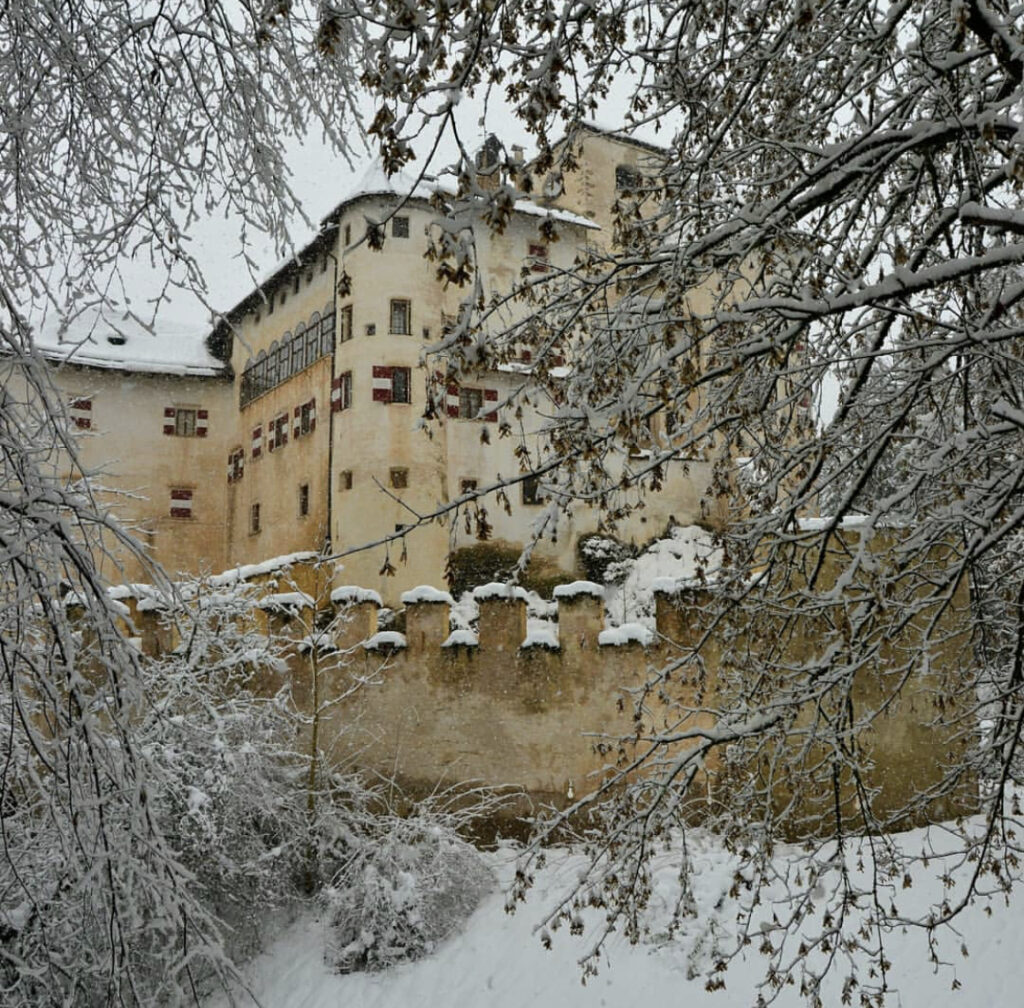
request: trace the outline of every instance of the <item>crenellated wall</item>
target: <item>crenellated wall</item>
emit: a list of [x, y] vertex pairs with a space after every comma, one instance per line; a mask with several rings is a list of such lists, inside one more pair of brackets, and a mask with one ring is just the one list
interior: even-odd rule
[[[396, 779], [415, 793], [469, 781], [520, 788], [533, 800], [561, 806], [594, 787], [616, 764], [633, 757], [649, 735], [683, 724], [688, 731], [713, 729], [722, 671], [734, 672], [739, 636], [734, 633], [727, 656], [718, 633], [702, 643], [700, 661], [683, 662], [703, 636], [714, 597], [712, 589], [674, 586], [656, 593], [656, 631], [635, 624], [606, 629], [601, 586], [580, 582], [556, 589], [557, 629], [528, 632], [526, 593], [494, 584], [477, 590], [478, 632], [450, 631], [450, 596], [426, 586], [405, 595], [405, 633], [377, 630], [378, 595], [361, 588], [339, 587], [328, 593], [322, 570], [294, 558], [237, 573], [266, 589], [254, 617], [261, 631], [283, 640], [289, 650], [294, 696], [309, 715], [319, 697], [321, 743], [335, 765], [355, 765]], [[843, 703], [874, 718], [856, 740], [864, 770], [859, 780], [839, 778], [841, 804], [853, 810], [857, 788], [877, 789], [875, 808], [885, 815], [901, 808], [911, 796], [937, 783], [970, 738], [948, 715], [958, 700], [956, 680], [966, 641], [956, 622], [967, 612], [953, 605], [948, 628], [911, 678], [891, 674], [897, 652], [909, 653], [919, 644], [912, 620], [900, 641], [887, 641], [877, 666], [862, 668]], [[808, 741], [808, 730], [826, 699], [802, 708], [786, 729], [795, 767], [815, 778], [832, 764], [825, 739]], [[759, 762], [723, 768], [715, 748], [690, 793], [710, 803], [717, 788], [729, 786], [729, 774], [764, 775], [778, 770]], [[340, 615], [331, 643], [313, 658], [295, 645], [314, 624], [313, 599], [329, 605]], [[780, 806], [796, 801], [811, 832], [824, 800], [835, 802], [830, 786], [825, 800], [799, 794], [782, 775], [767, 785]], [[121, 593], [144, 649], [165, 647], [154, 612]], [[960, 797], [923, 805], [914, 819], [945, 818], [972, 808], [972, 783], [965, 778]], [[795, 666], [817, 652], [823, 627], [807, 624], [784, 647]], [[642, 693], [656, 671], [676, 666], [656, 691]], [[358, 681], [364, 684], [343, 702], [335, 702]], [[746, 651], [756, 661], [757, 645]]]

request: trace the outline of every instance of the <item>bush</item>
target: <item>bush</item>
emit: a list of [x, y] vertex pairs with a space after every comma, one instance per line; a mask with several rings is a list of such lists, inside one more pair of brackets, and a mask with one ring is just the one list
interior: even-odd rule
[[459, 929], [494, 883], [491, 875], [478, 852], [455, 834], [453, 827], [425, 812], [407, 820], [392, 816], [378, 818], [372, 835], [364, 836], [352, 846], [349, 855], [323, 894], [333, 934], [330, 955], [339, 972], [376, 971], [429, 954], [440, 942]]

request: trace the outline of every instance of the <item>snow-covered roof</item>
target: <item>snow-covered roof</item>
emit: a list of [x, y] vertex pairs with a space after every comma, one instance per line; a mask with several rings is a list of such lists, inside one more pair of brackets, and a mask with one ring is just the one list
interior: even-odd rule
[[34, 335], [35, 346], [47, 359], [84, 366], [133, 372], [198, 377], [212, 377], [224, 375], [224, 364], [212, 355], [207, 348], [205, 332], [168, 320], [160, 320], [151, 328], [130, 315], [113, 312], [100, 312], [87, 317], [79, 317], [64, 328], [55, 320], [45, 320]]

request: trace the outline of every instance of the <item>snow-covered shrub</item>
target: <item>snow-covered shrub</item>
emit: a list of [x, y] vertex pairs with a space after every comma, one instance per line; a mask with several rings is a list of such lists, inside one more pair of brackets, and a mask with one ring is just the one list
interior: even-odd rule
[[598, 583], [614, 583], [625, 576], [625, 569], [622, 565], [624, 561], [628, 561], [637, 553], [634, 548], [614, 538], [595, 534], [581, 537], [577, 546], [580, 561], [587, 578]]
[[426, 811], [406, 819], [395, 816], [379, 817], [368, 834], [350, 838], [350, 848], [324, 897], [332, 931], [329, 955], [338, 971], [378, 970], [431, 953], [438, 943], [459, 929], [494, 882], [478, 851], [458, 837], [451, 823]]

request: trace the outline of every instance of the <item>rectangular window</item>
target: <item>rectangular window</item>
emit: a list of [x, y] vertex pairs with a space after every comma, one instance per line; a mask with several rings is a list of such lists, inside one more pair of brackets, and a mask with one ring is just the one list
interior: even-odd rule
[[407, 335], [411, 334], [411, 302], [407, 300], [393, 299], [390, 303], [390, 333], [395, 334]]
[[464, 388], [459, 389], [459, 408], [458, 417], [464, 419], [477, 419], [483, 407], [483, 390], [476, 388]]
[[353, 485], [353, 474], [351, 470], [342, 470], [339, 474], [339, 490], [351, 490]]
[[193, 507], [193, 489], [174, 488], [170, 489], [170, 518], [189, 519], [194, 518]]
[[336, 412], [350, 408], [352, 404], [352, 372], [348, 371], [338, 376], [332, 380], [332, 412]]
[[300, 484], [298, 492], [299, 514], [300, 517], [306, 517], [309, 513], [309, 487], [308, 483]]
[[409, 216], [396, 216], [392, 218], [392, 236], [396, 238], [409, 238]]
[[293, 292], [297, 294], [300, 289], [300, 275], [296, 274], [293, 280]]
[[164, 435], [183, 437], [205, 437], [208, 430], [208, 411], [191, 408], [165, 407], [163, 431]]
[[245, 454], [243, 449], [240, 447], [233, 450], [229, 453], [227, 467], [227, 479], [228, 483], [233, 483], [242, 479], [244, 472], [244, 460]]
[[79, 429], [91, 429], [91, 417], [92, 401], [91, 397], [80, 397], [71, 401], [69, 405], [69, 415], [72, 425]]
[[522, 495], [521, 497], [523, 505], [538, 505], [544, 503], [540, 493], [540, 484], [537, 476], [528, 476], [522, 481], [521, 486]]
[[407, 488], [408, 484], [408, 468], [403, 468], [394, 467], [390, 469], [390, 483], [392, 488], [399, 489]]
[[249, 530], [250, 534], [256, 534], [260, 532], [261, 528], [260, 507], [260, 503], [254, 503], [250, 505], [249, 514]]
[[340, 325], [339, 342], [345, 342], [351, 340], [353, 335], [353, 312], [352, 305], [348, 305], [341, 308], [340, 319]]
[[460, 495], [465, 495], [473, 493], [478, 489], [478, 481], [474, 478], [465, 478], [460, 481]]
[[381, 365], [374, 365], [372, 369], [372, 401], [388, 403], [411, 403], [411, 368], [406, 368]]
[[550, 270], [550, 264], [548, 260], [548, 249], [547, 245], [530, 243], [528, 247], [528, 252], [531, 263], [531, 270], [534, 272], [546, 272]]
[[307, 402], [294, 407], [293, 414], [293, 437], [297, 439], [315, 432], [316, 418], [315, 398]]
[[392, 397], [391, 401], [395, 403], [411, 403], [411, 368], [395, 367], [392, 370]]
[[288, 413], [282, 413], [275, 417], [271, 422], [269, 426], [268, 447], [268, 451], [273, 452], [285, 446], [288, 440]]
[[347, 248], [347, 246], [351, 245], [351, 224], [345, 224], [344, 229], [344, 244]]

